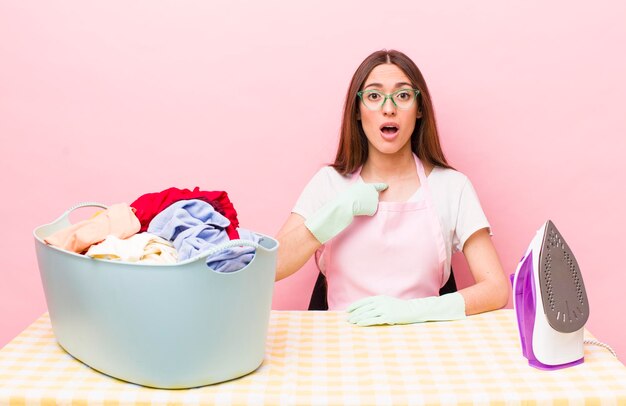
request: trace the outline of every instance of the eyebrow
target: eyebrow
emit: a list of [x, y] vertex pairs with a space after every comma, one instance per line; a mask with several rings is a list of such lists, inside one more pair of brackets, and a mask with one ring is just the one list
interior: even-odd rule
[[[370, 87], [376, 87], [381, 88], [384, 86], [380, 83], [374, 82], [376, 83], [371, 83], [364, 87], [363, 89], [366, 89]], [[407, 82], [399, 82], [397, 83], [396, 83], [394, 88], [402, 87], [403, 86], [407, 86], [412, 87], [412, 84]]]

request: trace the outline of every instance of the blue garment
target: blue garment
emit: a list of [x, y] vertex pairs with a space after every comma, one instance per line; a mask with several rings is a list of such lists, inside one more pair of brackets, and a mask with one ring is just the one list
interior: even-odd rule
[[[159, 213], [153, 218], [148, 227], [148, 232], [156, 235], [172, 242], [178, 253], [178, 260], [182, 261], [199, 256], [203, 252], [219, 244], [231, 241], [225, 229], [230, 225], [230, 221], [216, 210], [208, 203], [202, 200], [192, 199], [194, 200], [182, 200], [174, 203]], [[242, 268], [248, 264], [254, 256], [255, 249], [251, 247], [236, 247], [221, 251], [207, 258], [207, 265], [218, 272], [233, 272]], [[242, 233], [239, 238], [258, 242], [260, 238], [247, 230], [240, 229]]]
[[148, 231], [172, 242], [178, 252], [179, 261], [183, 261], [198, 255], [203, 249], [230, 240], [224, 229], [230, 224], [229, 220], [215, 210], [209, 203], [199, 200], [181, 200], [169, 206], [154, 217], [148, 227]]

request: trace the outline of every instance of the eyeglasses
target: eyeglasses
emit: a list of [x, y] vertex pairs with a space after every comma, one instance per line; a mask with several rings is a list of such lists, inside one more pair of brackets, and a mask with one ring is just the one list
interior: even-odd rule
[[377, 90], [366, 90], [357, 92], [358, 96], [366, 107], [370, 110], [380, 110], [389, 98], [396, 107], [403, 110], [408, 109], [412, 106], [420, 92], [418, 89], [400, 89], [390, 94], [386, 94]]

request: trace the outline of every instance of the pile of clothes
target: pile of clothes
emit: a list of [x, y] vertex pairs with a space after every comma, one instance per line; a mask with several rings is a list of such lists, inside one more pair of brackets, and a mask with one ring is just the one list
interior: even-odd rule
[[[247, 229], [239, 228], [236, 212], [225, 191], [214, 192], [200, 191], [197, 186], [193, 191], [173, 187], [160, 192], [144, 194], [129, 205], [125, 203], [114, 204], [90, 218], [58, 231], [45, 239], [46, 243], [68, 251], [99, 259], [147, 264], [174, 264], [196, 257], [220, 244], [231, 240], [242, 239], [258, 243], [261, 238]], [[218, 272], [234, 272], [244, 267], [254, 258], [255, 248], [248, 246], [239, 246], [225, 249], [207, 257], [207, 266]]]

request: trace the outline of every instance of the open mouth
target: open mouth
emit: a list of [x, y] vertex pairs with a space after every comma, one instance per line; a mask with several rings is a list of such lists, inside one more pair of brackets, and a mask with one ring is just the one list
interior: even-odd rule
[[384, 137], [390, 139], [388, 138], [393, 138], [397, 135], [399, 131], [399, 127], [397, 124], [393, 123], [384, 123], [384, 124], [380, 126], [380, 130], [383, 136]]

